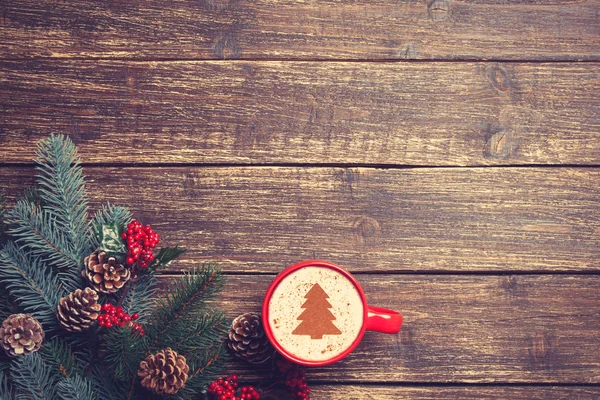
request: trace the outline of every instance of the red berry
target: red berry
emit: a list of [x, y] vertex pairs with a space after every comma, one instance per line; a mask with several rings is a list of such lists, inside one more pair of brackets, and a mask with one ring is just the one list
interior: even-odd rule
[[139, 314], [136, 312], [130, 317], [134, 320], [137, 320], [139, 318]]

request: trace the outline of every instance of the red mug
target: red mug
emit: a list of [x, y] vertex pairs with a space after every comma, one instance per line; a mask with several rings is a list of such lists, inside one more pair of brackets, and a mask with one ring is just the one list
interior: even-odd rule
[[308, 366], [323, 366], [339, 361], [352, 352], [358, 345], [362, 339], [366, 330], [395, 334], [399, 332], [402, 324], [402, 316], [397, 312], [367, 305], [365, 295], [360, 285], [352, 275], [340, 267], [328, 262], [316, 260], [309, 260], [290, 266], [279, 274], [271, 284], [264, 299], [262, 310], [262, 320], [265, 331], [270, 341], [279, 353], [293, 362]]

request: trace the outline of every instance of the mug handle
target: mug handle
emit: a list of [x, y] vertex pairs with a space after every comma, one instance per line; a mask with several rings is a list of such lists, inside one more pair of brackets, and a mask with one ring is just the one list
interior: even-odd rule
[[382, 333], [395, 334], [399, 332], [402, 324], [403, 319], [401, 314], [395, 311], [377, 307], [367, 306], [367, 313], [366, 330], [376, 331]]

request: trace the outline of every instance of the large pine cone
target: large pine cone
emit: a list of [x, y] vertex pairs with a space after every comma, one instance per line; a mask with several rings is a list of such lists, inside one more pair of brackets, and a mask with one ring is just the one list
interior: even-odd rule
[[259, 364], [269, 359], [272, 355], [274, 350], [267, 337], [262, 326], [260, 316], [252, 313], [247, 313], [239, 316], [233, 320], [231, 329], [228, 336], [227, 345], [231, 352], [238, 357], [246, 360], [251, 363]]
[[85, 268], [82, 272], [83, 276], [87, 279], [95, 290], [103, 293], [110, 294], [115, 292], [122, 288], [130, 278], [130, 270], [123, 265], [117, 262], [116, 258], [107, 256], [105, 252], [101, 251], [96, 251], [84, 259]]
[[154, 393], [162, 396], [173, 395], [183, 388], [188, 378], [189, 367], [184, 356], [178, 354], [169, 348], [148, 356], [145, 360], [140, 362], [138, 376], [142, 378], [141, 383], [145, 388]]
[[71, 293], [66, 297], [60, 299], [59, 305], [57, 310], [59, 323], [67, 330], [73, 332], [80, 332], [89, 329], [95, 322], [99, 314], [101, 306], [98, 302], [98, 293], [94, 290], [88, 287], [83, 290], [79, 289]]
[[9, 356], [14, 357], [31, 353], [39, 350], [45, 336], [42, 326], [39, 321], [32, 316], [27, 314], [12, 314], [2, 324], [0, 328], [0, 344]]

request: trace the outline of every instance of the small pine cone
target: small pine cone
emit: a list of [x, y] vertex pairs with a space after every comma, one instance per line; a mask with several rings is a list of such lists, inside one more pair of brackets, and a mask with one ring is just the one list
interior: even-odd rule
[[266, 335], [262, 325], [260, 316], [252, 313], [247, 313], [239, 316], [233, 320], [231, 329], [226, 342], [228, 347], [234, 355], [247, 361], [254, 364], [259, 364], [269, 359], [272, 355], [274, 350]]
[[60, 299], [59, 305], [57, 311], [60, 324], [67, 330], [73, 332], [80, 332], [89, 329], [95, 322], [98, 317], [101, 306], [98, 302], [98, 293], [94, 290], [88, 287], [83, 290], [79, 289], [71, 293], [66, 297]]
[[142, 378], [141, 383], [145, 388], [154, 393], [163, 396], [175, 394], [184, 387], [188, 377], [189, 368], [187, 364], [184, 356], [178, 354], [169, 348], [148, 356], [145, 360], [140, 362], [138, 376]]
[[42, 326], [39, 321], [32, 316], [27, 314], [12, 314], [2, 324], [0, 328], [0, 344], [9, 356], [14, 357], [29, 354], [39, 350], [44, 339], [45, 335]]
[[96, 251], [89, 256], [85, 258], [84, 263], [85, 267], [82, 274], [90, 283], [95, 290], [107, 294], [114, 293], [123, 287], [130, 278], [130, 270], [123, 265], [117, 262], [116, 258], [107, 256], [105, 252], [101, 251]]

